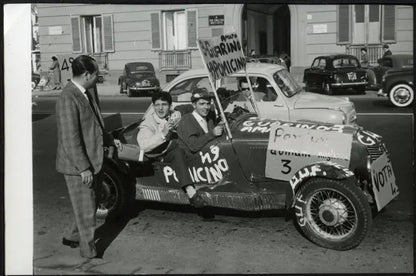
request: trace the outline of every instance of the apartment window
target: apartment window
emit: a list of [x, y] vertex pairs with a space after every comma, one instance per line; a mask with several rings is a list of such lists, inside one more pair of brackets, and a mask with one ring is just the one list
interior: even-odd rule
[[73, 48], [73, 53], [86, 53], [91, 54], [91, 53], [114, 52], [114, 47], [113, 22], [111, 15], [96, 15], [92, 16], [75, 16], [71, 17], [72, 40]]
[[197, 10], [189, 9], [184, 10], [173, 10], [160, 12], [151, 14], [152, 49], [157, 50], [182, 50], [190, 48], [197, 48], [196, 38], [197, 40]]
[[387, 42], [395, 42], [395, 30], [396, 26], [395, 21], [395, 5], [337, 5], [337, 43], [340, 44], [364, 45], [379, 44]]

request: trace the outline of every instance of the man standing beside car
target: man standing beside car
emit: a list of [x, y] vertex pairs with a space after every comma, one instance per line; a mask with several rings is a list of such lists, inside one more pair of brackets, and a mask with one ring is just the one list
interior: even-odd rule
[[169, 92], [159, 91], [152, 94], [152, 100], [154, 112], [149, 114], [140, 125], [139, 131], [137, 135], [137, 141], [141, 149], [146, 153], [147, 157], [155, 159], [163, 159], [164, 162], [169, 162], [175, 171], [181, 186], [188, 196], [191, 205], [197, 208], [204, 207], [205, 203], [202, 197], [196, 192], [195, 187], [191, 178], [187, 167], [185, 151], [177, 145], [176, 128], [181, 117], [180, 112], [171, 110], [172, 98]]
[[103, 119], [96, 101], [89, 92], [89, 88], [94, 88], [97, 81], [98, 67], [94, 59], [85, 55], [81, 55], [72, 61], [72, 69], [73, 77], [64, 88], [56, 104], [56, 110], [58, 137], [56, 164], [57, 171], [63, 174], [65, 179], [74, 213], [75, 221], [69, 231], [64, 235], [62, 243], [73, 248], [80, 246], [80, 254], [84, 261], [88, 262], [97, 257], [94, 234], [96, 222], [96, 211], [100, 193], [104, 155], [104, 145], [111, 145], [111, 139], [104, 129]]

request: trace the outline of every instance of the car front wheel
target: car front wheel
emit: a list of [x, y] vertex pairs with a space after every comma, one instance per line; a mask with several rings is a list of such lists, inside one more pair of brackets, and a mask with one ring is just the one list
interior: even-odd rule
[[296, 194], [295, 211], [297, 225], [309, 240], [323, 247], [335, 250], [348, 250], [358, 246], [365, 236], [371, 225], [372, 217], [371, 209], [364, 194], [356, 185], [355, 178], [351, 178], [344, 180], [336, 180], [324, 178], [311, 178], [300, 187]]
[[127, 86], [127, 93], [128, 97], [132, 97], [133, 95], [133, 94], [129, 86]]
[[98, 219], [104, 219], [109, 216], [113, 217], [117, 217], [122, 215], [124, 210], [127, 210], [128, 205], [128, 201], [126, 196], [125, 189], [121, 180], [117, 173], [109, 166], [104, 164], [103, 169], [103, 177], [99, 203], [98, 203], [96, 215]]
[[389, 93], [389, 96], [390, 100], [395, 106], [400, 107], [406, 107], [408, 106], [413, 102], [414, 98], [414, 92], [413, 87], [407, 84], [398, 84], [394, 86], [393, 86]]

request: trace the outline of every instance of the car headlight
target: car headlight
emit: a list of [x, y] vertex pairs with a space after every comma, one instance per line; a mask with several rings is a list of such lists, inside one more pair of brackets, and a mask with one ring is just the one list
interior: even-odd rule
[[136, 82], [135, 85], [137, 86], [141, 86], [141, 83], [140, 82]]

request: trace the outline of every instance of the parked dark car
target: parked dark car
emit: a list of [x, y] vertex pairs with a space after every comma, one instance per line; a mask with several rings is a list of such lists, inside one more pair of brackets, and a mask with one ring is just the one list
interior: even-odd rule
[[148, 94], [154, 91], [159, 89], [159, 81], [156, 77], [154, 68], [152, 64], [148, 62], [133, 62], [131, 63], [127, 63], [124, 68], [123, 73], [119, 78], [118, 82], [120, 86], [120, 93], [126, 93], [130, 97], [136, 94]]
[[315, 58], [310, 68], [305, 69], [303, 82], [305, 83], [305, 90], [310, 91], [317, 90], [330, 95], [339, 90], [345, 90], [353, 87], [358, 93], [365, 93], [367, 82], [367, 74], [365, 69], [361, 68], [359, 61], [355, 56], [342, 54], [338, 55], [320, 56]]
[[35, 89], [38, 84], [40, 81], [40, 74], [32, 72], [32, 78], [31, 85], [32, 89]]
[[[305, 236], [318, 245], [335, 250], [347, 250], [358, 246], [370, 229], [372, 218], [371, 207], [379, 211], [399, 194], [388, 152], [384, 144], [381, 136], [356, 126], [327, 124], [308, 121], [300, 121], [292, 122], [261, 118], [241, 107], [236, 107], [233, 111], [225, 113], [225, 135], [216, 138], [188, 159], [188, 170], [198, 192], [210, 207], [252, 211], [287, 209]], [[129, 200], [149, 201], [185, 205], [189, 204], [188, 198], [180, 187], [175, 172], [170, 163], [151, 159], [140, 153], [136, 138], [141, 121], [112, 132], [113, 136], [131, 148], [136, 146], [137, 154], [129, 159], [106, 159], [104, 167], [104, 194], [99, 205], [99, 213], [104, 214], [122, 214], [129, 210]], [[174, 100], [173, 104], [181, 113], [192, 112], [192, 105]], [[151, 105], [144, 116], [152, 116], [154, 109]]]
[[378, 66], [368, 68], [373, 71], [375, 75], [375, 83], [371, 84], [370, 89], [377, 90], [382, 88], [382, 82], [384, 74], [390, 70], [395, 71], [403, 69], [405, 71], [413, 68], [413, 55], [407, 54], [399, 54], [395, 55], [391, 55], [378, 59]]
[[414, 73], [413, 68], [402, 68], [400, 69], [391, 69], [387, 71], [383, 76], [380, 90], [378, 94], [382, 95], [387, 96], [394, 105], [398, 107], [406, 107], [412, 104], [414, 100]]

